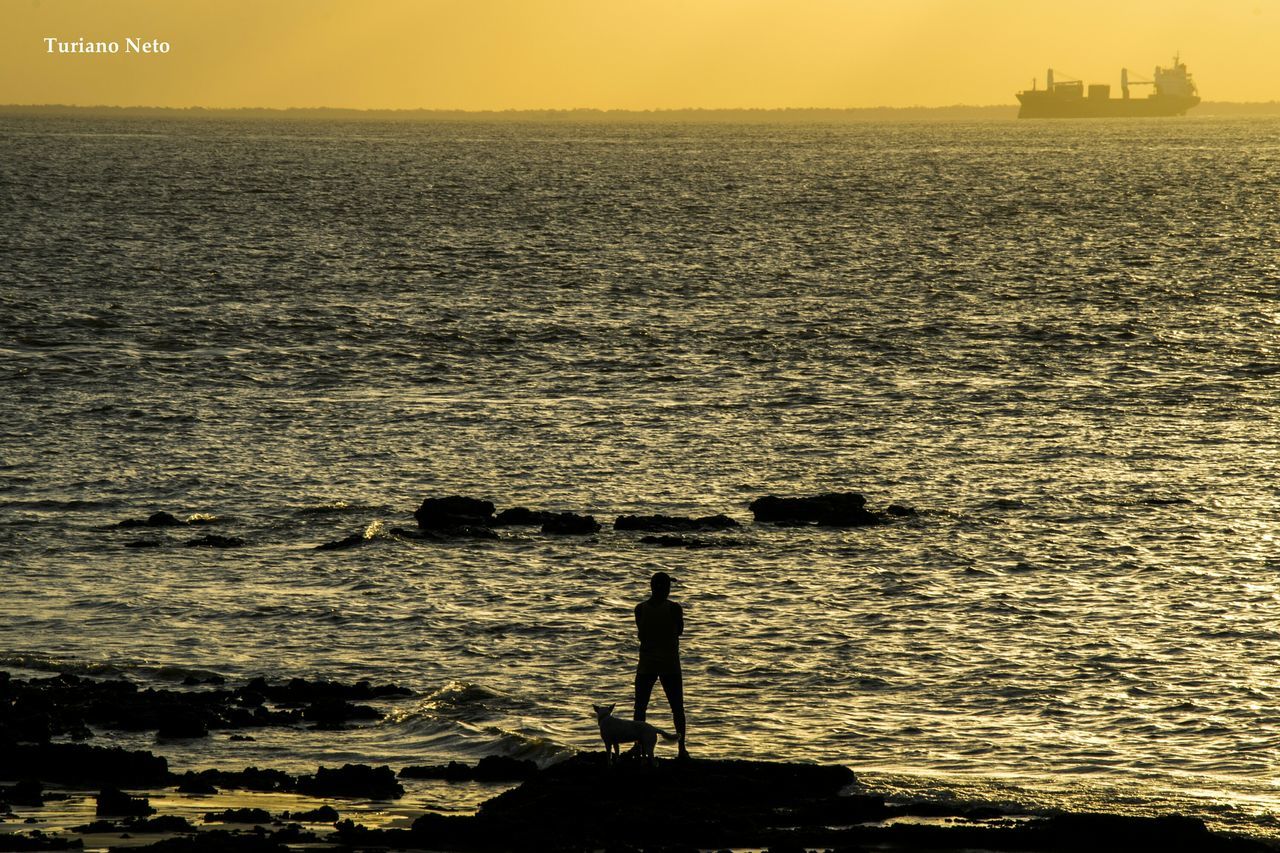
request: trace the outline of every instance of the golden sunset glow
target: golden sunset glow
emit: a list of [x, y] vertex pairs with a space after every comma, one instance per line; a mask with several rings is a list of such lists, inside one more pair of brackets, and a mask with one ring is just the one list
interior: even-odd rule
[[[336, 2], [332, 0], [229, 0], [175, 3], [168, 0], [5, 0], [0, 39], [0, 104], [153, 105], [157, 106], [409, 108], [483, 110], [852, 107], [1014, 103], [1013, 94], [1052, 66], [1064, 76], [1116, 85], [1122, 65], [1142, 77], [1181, 50], [1207, 101], [1264, 101], [1277, 99], [1280, 80], [1280, 4], [1263, 0], [1181, 0], [1036, 4], [1011, 0], [866, 2], [825, 0], [648, 0], [639, 3], [590, 0], [492, 0], [488, 2]], [[121, 42], [130, 37], [168, 42], [166, 54], [71, 55], [48, 51], [46, 39]]]

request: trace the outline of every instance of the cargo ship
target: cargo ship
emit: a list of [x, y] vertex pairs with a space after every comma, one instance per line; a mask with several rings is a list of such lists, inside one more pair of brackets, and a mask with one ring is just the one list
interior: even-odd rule
[[[1155, 67], [1153, 80], [1136, 80], [1129, 77], [1128, 69], [1121, 69], [1121, 98], [1112, 98], [1108, 84], [1093, 84], [1086, 87], [1081, 80], [1055, 80], [1053, 68], [1048, 69], [1044, 89], [1039, 89], [1033, 79], [1033, 88], [1015, 94], [1020, 103], [1018, 118], [1085, 118], [1108, 117], [1145, 117], [1182, 115], [1200, 102], [1195, 84], [1179, 56], [1175, 55], [1172, 68]], [[1153, 86], [1153, 91], [1143, 98], [1131, 98], [1130, 89], [1137, 86]]]

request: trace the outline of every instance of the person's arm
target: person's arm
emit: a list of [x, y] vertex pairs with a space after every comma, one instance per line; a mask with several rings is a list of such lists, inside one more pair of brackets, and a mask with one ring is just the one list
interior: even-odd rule
[[637, 637], [642, 637], [641, 618], [643, 603], [637, 605], [634, 612], [637, 632]]
[[675, 624], [677, 637], [683, 634], [684, 623], [683, 620], [683, 609], [679, 604], [675, 604], [676, 615]]

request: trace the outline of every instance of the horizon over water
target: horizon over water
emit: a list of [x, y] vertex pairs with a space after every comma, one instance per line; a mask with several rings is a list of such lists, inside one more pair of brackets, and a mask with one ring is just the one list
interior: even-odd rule
[[[693, 755], [847, 763], [866, 787], [894, 795], [1146, 814], [1182, 811], [1226, 829], [1280, 837], [1280, 555], [1277, 551], [1280, 340], [1280, 118], [757, 125], [207, 121], [1, 116], [0, 121], [0, 371], [6, 391], [0, 428], [0, 670], [113, 674], [170, 687], [188, 673], [397, 682], [422, 692], [381, 723], [349, 732], [266, 731], [250, 744], [212, 739], [157, 745], [145, 734], [102, 733], [93, 741], [153, 749], [178, 767], [306, 767], [346, 760], [402, 766], [503, 753], [545, 761], [599, 746], [591, 704], [630, 704], [636, 649], [631, 611], [655, 570], [670, 571], [687, 617], [682, 656]], [[533, 528], [502, 528], [500, 541], [418, 542], [394, 536], [424, 497], [454, 494], [593, 515], [607, 524], [596, 537], [546, 537]], [[746, 505], [756, 497], [841, 490], [920, 511], [880, 528], [841, 530], [753, 525]], [[744, 524], [721, 548], [658, 549], [608, 525], [620, 513], [729, 514]], [[159, 510], [217, 519], [199, 530], [125, 530], [112, 525]], [[245, 539], [225, 551], [182, 546], [204, 532]], [[313, 549], [356, 532], [370, 541], [347, 551]], [[656, 690], [649, 721], [670, 723], [664, 697]]]

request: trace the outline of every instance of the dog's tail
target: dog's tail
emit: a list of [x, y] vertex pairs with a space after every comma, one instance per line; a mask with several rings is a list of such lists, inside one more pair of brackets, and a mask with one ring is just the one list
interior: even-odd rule
[[676, 741], [679, 739], [678, 735], [670, 733], [661, 729], [655, 727], [655, 731], [666, 741]]

